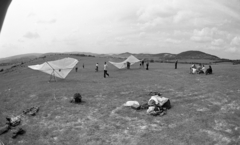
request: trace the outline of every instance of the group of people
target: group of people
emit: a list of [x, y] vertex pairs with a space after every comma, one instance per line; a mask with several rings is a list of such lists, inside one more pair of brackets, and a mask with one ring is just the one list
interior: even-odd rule
[[[106, 76], [110, 76], [109, 75], [107, 71], [107, 62], [105, 62], [104, 65], [104, 78], [106, 78]], [[99, 65], [100, 64], [96, 63], [95, 71], [98, 72], [99, 70]], [[125, 63], [127, 64], [127, 69], [131, 69], [130, 68], [131, 63], [129, 62]], [[150, 69], [149, 68], [149, 62], [147, 62], [146, 65], [146, 70]], [[144, 67], [144, 61], [141, 61], [140, 63], [141, 64], [139, 65]], [[78, 71], [78, 67], [76, 65], [75, 69], [76, 73]]]
[[[209, 75], [207, 74], [212, 74], [213, 70], [212, 72], [212, 68], [210, 64], [208, 69], [205, 68], [204, 64], [201, 64], [201, 62], [198, 66], [194, 64], [191, 65], [190, 70], [190, 74], [204, 74]], [[107, 71], [107, 64], [105, 61], [104, 66], [104, 78], [106, 78], [106, 76], [110, 76], [109, 75]], [[97, 62], [96, 65], [95, 71], [98, 72], [99, 68], [99, 64]], [[131, 69], [130, 68], [131, 63], [129, 62], [125, 63], [127, 64], [127, 69]], [[144, 67], [144, 61], [141, 61], [140, 63], [140, 67]], [[149, 68], [149, 62], [147, 62], [146, 65], [146, 70], [150, 69]], [[175, 64], [175, 69], [177, 69], [177, 65], [178, 61], [176, 61]], [[78, 69], [77, 65], [75, 69], [76, 71], [76, 73]]]
[[207, 74], [212, 74], [212, 68], [210, 64], [208, 69], [207, 70], [203, 64], [199, 64], [197, 67], [194, 63], [190, 68], [190, 74], [204, 74], [209, 75]]
[[[140, 63], [140, 69], [141, 67], [144, 68], [144, 61], [143, 59]], [[146, 65], [146, 70], [149, 70], [149, 62], [147, 60]]]

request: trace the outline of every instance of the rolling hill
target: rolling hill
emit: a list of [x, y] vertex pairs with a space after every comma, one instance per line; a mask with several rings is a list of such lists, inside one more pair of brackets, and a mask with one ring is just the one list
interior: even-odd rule
[[219, 60], [220, 58], [216, 56], [209, 54], [199, 51], [186, 51], [181, 53], [180, 53], [175, 56], [175, 59], [206, 59], [215, 60]]
[[184, 59], [202, 59], [215, 60], [219, 60], [220, 58], [216, 56], [199, 51], [193, 51], [192, 50], [188, 51], [182, 52], [178, 54], [164, 53], [153, 54], [139, 53], [141, 54], [131, 53], [127, 52], [116, 55], [120, 57], [124, 57], [126, 58], [131, 55], [134, 55], [139, 58], [150, 58], [162, 60], [167, 60]]
[[13, 64], [16, 63], [25, 62], [41, 56], [42, 55], [44, 54], [38, 53], [28, 53], [30, 54], [25, 54], [17, 55], [9, 57], [4, 58], [0, 58], [0, 63], [9, 63]]
[[34, 53], [19, 55], [14, 56], [0, 59], [0, 63], [7, 63], [11, 64], [25, 62], [35, 59], [36, 59], [42, 56], [52, 55], [65, 54], [72, 54], [79, 55], [77, 54], [89, 55], [97, 57], [103, 57], [110, 58], [108, 57], [117, 58], [126, 58], [131, 55], [133, 55], [140, 59], [146, 59], [163, 60], [177, 60], [175, 59], [182, 60], [190, 60], [194, 59], [194, 60], [198, 59], [213, 60], [221, 60], [219, 57], [209, 54], [199, 51], [186, 51], [178, 54], [164, 53], [153, 54], [145, 53], [132, 53], [128, 52], [117, 54], [101, 54], [86, 52], [74, 52], [54, 53], [47, 53], [43, 54], [39, 53]]

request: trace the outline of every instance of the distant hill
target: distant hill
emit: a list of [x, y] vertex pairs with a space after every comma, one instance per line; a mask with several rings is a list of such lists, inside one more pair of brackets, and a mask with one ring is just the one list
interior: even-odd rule
[[79, 52], [76, 51], [72, 52], [63, 52], [66, 54], [82, 54], [87, 55], [96, 56], [100, 55], [100, 54], [88, 52]]
[[39, 53], [28, 53], [30, 54], [25, 54], [17, 55], [9, 57], [4, 58], [0, 58], [0, 63], [16, 63], [25, 62], [41, 56], [43, 54]]
[[136, 55], [134, 53], [124, 52], [126, 53], [121, 53], [114, 56], [117, 56], [122, 58], [126, 58], [130, 56], [131, 55]]
[[191, 50], [192, 51], [186, 51], [178, 54], [164, 53], [151, 54], [145, 53], [132, 53], [128, 52], [117, 54], [100, 54], [88, 52], [72, 52], [56, 53], [52, 52], [43, 54], [41, 53], [34, 53], [19, 55], [14, 56], [0, 59], [0, 63], [9, 63], [11, 64], [25, 62], [44, 56], [54, 55], [69, 54], [92, 56], [98, 57], [117, 58], [126, 58], [130, 56], [131, 55], [133, 55], [140, 59], [147, 59], [163, 61], [172, 60], [177, 60], [175, 59], [182, 60], [190, 60], [195, 59], [195, 60], [199, 59], [212, 60], [216, 61], [221, 60], [219, 57], [209, 54], [199, 51], [195, 51]]
[[153, 54], [153, 56], [158, 57], [158, 59], [163, 60], [171, 60], [176, 58], [176, 54], [166, 53], [161, 53], [157, 54]]
[[199, 51], [186, 51], [181, 53], [180, 53], [175, 56], [175, 59], [206, 59], [215, 60], [219, 60], [220, 58], [216, 56], [209, 54]]
[[220, 58], [216, 56], [199, 51], [187, 51], [177, 54], [166, 53], [150, 54], [142, 53], [138, 54], [132, 53], [127, 52], [116, 55], [115, 56], [126, 58], [131, 55], [133, 55], [139, 58], [148, 58], [148, 59], [150, 58], [162, 60], [167, 60], [184, 59], [204, 59], [215, 60], [219, 60]]

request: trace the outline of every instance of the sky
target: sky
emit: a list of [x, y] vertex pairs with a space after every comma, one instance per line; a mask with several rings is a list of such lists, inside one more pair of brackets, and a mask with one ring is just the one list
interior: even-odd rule
[[12, 0], [5, 19], [0, 36], [0, 58], [21, 54], [32, 53], [63, 52], [73, 52], [114, 53], [132, 52], [133, 53], [172, 53], [176, 54], [190, 50], [197, 50], [217, 56], [221, 58], [236, 59], [240, 59], [240, 0]]

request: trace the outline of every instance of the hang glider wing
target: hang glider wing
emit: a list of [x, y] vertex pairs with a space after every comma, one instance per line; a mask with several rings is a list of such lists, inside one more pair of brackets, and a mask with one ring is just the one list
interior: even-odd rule
[[122, 69], [127, 67], [127, 64], [122, 62], [118, 63], [109, 61], [109, 63], [110, 63], [119, 69]]
[[73, 58], [64, 58], [59, 60], [46, 62], [42, 64], [29, 66], [28, 67], [34, 70], [42, 71], [43, 72], [48, 74], [53, 75], [59, 78], [65, 79], [66, 77], [70, 72], [76, 65], [78, 62], [78, 60]]
[[127, 58], [127, 59], [122, 62], [114, 62], [110, 61], [108, 62], [112, 64], [119, 69], [122, 69], [127, 67], [127, 62], [130, 62], [131, 66], [132, 65], [135, 63], [139, 62], [140, 60], [135, 57], [132, 55]]
[[131, 66], [132, 65], [135, 63], [139, 62], [140, 60], [135, 57], [132, 55], [128, 57], [125, 61], [126, 62], [130, 62]]

